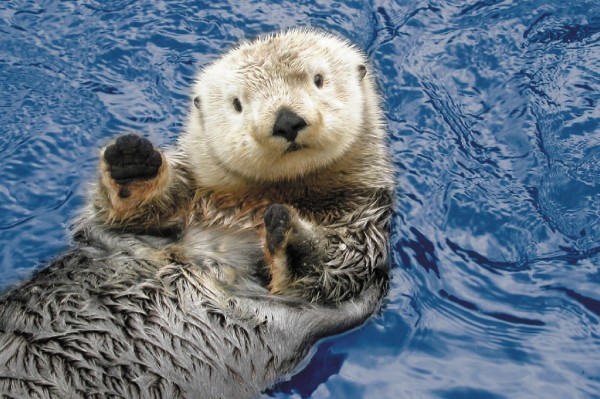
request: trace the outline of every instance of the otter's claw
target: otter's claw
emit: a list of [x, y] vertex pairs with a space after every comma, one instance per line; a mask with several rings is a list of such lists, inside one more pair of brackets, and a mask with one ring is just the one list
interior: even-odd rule
[[135, 134], [127, 134], [118, 138], [115, 143], [108, 146], [104, 153], [104, 159], [108, 165], [111, 177], [119, 184], [125, 184], [134, 180], [147, 180], [156, 177], [162, 162], [161, 154], [154, 148], [150, 141]]

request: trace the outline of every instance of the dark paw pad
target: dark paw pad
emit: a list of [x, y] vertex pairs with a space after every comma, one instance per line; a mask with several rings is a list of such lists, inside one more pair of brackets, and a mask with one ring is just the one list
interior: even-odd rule
[[278, 247], [282, 244], [285, 239], [286, 234], [289, 230], [291, 226], [291, 215], [290, 211], [286, 206], [279, 204], [274, 204], [269, 207], [264, 215], [264, 219], [267, 236], [267, 243], [270, 253], [273, 254]]
[[107, 147], [104, 153], [104, 158], [110, 168], [111, 177], [119, 184], [125, 184], [133, 180], [142, 180], [154, 178], [157, 174], [162, 163], [162, 158], [160, 154], [153, 146], [150, 141], [135, 134], [127, 134], [118, 138], [115, 143]]

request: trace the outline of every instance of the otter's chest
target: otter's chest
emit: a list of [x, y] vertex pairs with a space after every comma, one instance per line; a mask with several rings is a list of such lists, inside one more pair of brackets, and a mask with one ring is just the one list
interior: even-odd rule
[[272, 202], [268, 197], [255, 195], [251, 196], [218, 195], [213, 193], [203, 193], [197, 197], [193, 207], [192, 218], [192, 224], [196, 226], [205, 227], [226, 227], [232, 229], [238, 229], [257, 228], [262, 225], [262, 217], [267, 208]]
[[356, 206], [352, 202], [352, 197], [339, 192], [326, 195], [320, 192], [296, 192], [288, 190], [277, 190], [271, 189], [258, 192], [251, 192], [237, 195], [231, 194], [199, 193], [194, 202], [191, 221], [193, 225], [204, 227], [224, 227], [237, 229], [260, 228], [263, 224], [263, 215], [270, 205], [277, 203], [291, 206], [304, 218], [318, 224], [327, 224], [339, 222]]

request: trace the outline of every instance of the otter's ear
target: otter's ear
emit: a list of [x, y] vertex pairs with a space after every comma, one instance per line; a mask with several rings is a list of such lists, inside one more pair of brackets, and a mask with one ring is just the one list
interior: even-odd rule
[[196, 96], [193, 100], [194, 106], [198, 109], [200, 109], [201, 101], [200, 96]]
[[362, 80], [365, 76], [367, 72], [367, 69], [365, 65], [361, 64], [362, 65], [359, 65], [357, 69], [358, 71], [359, 76], [359, 80], [362, 81]]

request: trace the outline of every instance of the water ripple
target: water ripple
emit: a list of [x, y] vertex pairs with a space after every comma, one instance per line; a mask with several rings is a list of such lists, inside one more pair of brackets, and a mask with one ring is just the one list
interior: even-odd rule
[[600, 295], [600, 111], [600, 5], [592, 0], [574, 2], [490, 0], [447, 1], [401, 0], [277, 2], [230, 0], [216, 2], [159, 0], [152, 2], [124, 0], [73, 2], [9, 0], [0, 3], [0, 177], [0, 286], [14, 282], [70, 245], [66, 229], [84, 198], [86, 183], [94, 178], [98, 148], [121, 131], [139, 131], [158, 144], [173, 142], [181, 130], [190, 104], [189, 89], [198, 70], [237, 42], [270, 31], [302, 24], [338, 31], [365, 50], [373, 64], [383, 96], [392, 157], [397, 170], [396, 212], [392, 236], [393, 281], [383, 312], [363, 328], [323, 341], [303, 368], [265, 394], [269, 397], [358, 398], [430, 397], [435, 398], [597, 397], [600, 390]]

